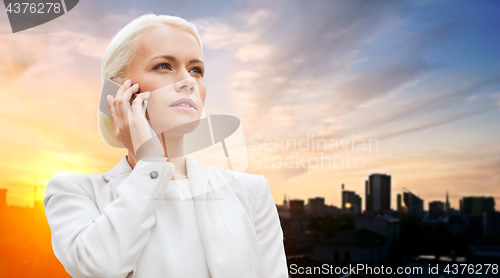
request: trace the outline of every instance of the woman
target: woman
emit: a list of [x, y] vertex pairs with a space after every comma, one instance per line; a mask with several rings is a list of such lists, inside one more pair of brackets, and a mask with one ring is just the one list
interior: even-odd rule
[[[126, 148], [128, 152], [117, 165], [105, 173], [53, 177], [48, 184], [44, 199], [45, 212], [51, 230], [53, 250], [69, 274], [76, 277], [288, 277], [286, 259], [283, 246], [283, 236], [276, 208], [266, 178], [262, 176], [235, 172], [216, 167], [202, 166], [190, 156], [182, 153], [184, 134], [193, 130], [201, 116], [206, 94], [201, 40], [195, 25], [179, 17], [148, 14], [135, 19], [119, 31], [108, 46], [102, 60], [102, 79], [112, 78], [122, 84], [114, 97], [108, 96], [108, 105], [112, 118], [99, 111], [98, 120], [101, 136], [108, 145]], [[149, 101], [144, 117], [141, 107], [145, 100]], [[131, 95], [140, 92], [130, 105]]]

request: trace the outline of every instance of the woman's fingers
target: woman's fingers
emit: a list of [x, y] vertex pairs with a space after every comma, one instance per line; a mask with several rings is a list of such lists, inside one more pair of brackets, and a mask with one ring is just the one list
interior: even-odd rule
[[131, 87], [131, 80], [129, 79], [125, 81], [122, 85], [123, 86], [120, 86], [115, 97], [115, 99], [117, 99], [121, 98], [122, 95], [124, 91]]
[[139, 149], [142, 156], [151, 152], [156, 153], [155, 143], [152, 141], [157, 138], [147, 122], [146, 118], [142, 113], [142, 108], [143, 102], [149, 98], [151, 92], [145, 92], [143, 93], [139, 93], [132, 103], [131, 110], [129, 110], [129, 122], [132, 144], [134, 151], [137, 157]]
[[121, 116], [125, 122], [128, 122], [128, 112], [130, 109], [130, 103], [131, 95], [134, 93], [138, 92], [139, 88], [139, 86], [137, 83], [125, 90], [118, 101], [118, 106], [117, 110], [121, 111], [119, 112]]
[[131, 95], [139, 91], [139, 84], [137, 83], [135, 84], [123, 91], [123, 92], [120, 98], [124, 100], [125, 101], [127, 101], [123, 103], [130, 103]]
[[145, 117], [142, 113], [142, 107], [144, 100], [146, 100], [149, 98], [150, 94], [150, 92], [145, 92], [143, 93], [139, 93], [132, 103], [132, 108], [131, 106], [132, 111], [132, 115], [134, 118], [139, 117]]
[[[149, 124], [147, 119], [143, 114], [142, 108], [144, 101], [148, 100], [150, 96], [150, 92], [138, 93], [139, 89], [138, 84], [132, 85], [131, 81], [127, 80], [118, 90], [115, 97], [111, 96], [107, 97], [108, 104], [116, 130], [117, 139], [130, 151], [134, 153], [139, 160], [148, 157], [165, 157], [164, 149], [154, 131]], [[137, 92], [137, 96], [131, 104], [130, 102], [131, 96]]]

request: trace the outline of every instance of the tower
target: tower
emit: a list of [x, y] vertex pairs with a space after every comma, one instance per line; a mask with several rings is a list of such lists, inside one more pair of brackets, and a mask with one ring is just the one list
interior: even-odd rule
[[448, 191], [447, 189], [446, 196], [445, 211], [446, 212], [448, 212], [450, 210], [450, 206], [449, 199]]
[[365, 197], [366, 195], [365, 203], [366, 201], [365, 211], [372, 211], [382, 213], [386, 210], [391, 209], [391, 176], [384, 174], [373, 174], [369, 176], [369, 179], [365, 183]]

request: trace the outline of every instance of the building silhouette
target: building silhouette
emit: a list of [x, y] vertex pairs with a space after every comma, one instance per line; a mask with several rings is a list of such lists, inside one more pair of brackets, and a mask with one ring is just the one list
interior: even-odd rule
[[444, 211], [447, 212], [449, 211], [451, 207], [450, 208], [449, 197], [448, 191], [447, 189], [446, 196], [446, 202], [445, 204]]
[[423, 200], [416, 195], [412, 193], [412, 192], [405, 188], [405, 192], [403, 192], [403, 201], [408, 213], [410, 214], [419, 215], [424, 212], [423, 211]]
[[317, 197], [315, 198], [309, 198], [305, 209], [307, 214], [312, 217], [321, 217], [325, 216], [325, 199], [321, 197]]
[[441, 201], [431, 201], [433, 202], [429, 202], [429, 218], [436, 219], [443, 215], [445, 210], [445, 203]]
[[294, 199], [296, 200], [290, 200], [289, 203], [289, 212], [290, 212], [292, 216], [296, 216], [303, 215], [304, 213], [304, 200]]
[[365, 209], [366, 211], [383, 212], [391, 209], [391, 176], [383, 174], [373, 174], [369, 176], [369, 179], [365, 182], [365, 186], [366, 204]]
[[342, 214], [345, 215], [347, 214], [352, 215], [356, 215], [361, 213], [361, 209], [362, 203], [361, 197], [354, 192], [355, 191], [350, 191], [344, 190], [344, 184], [342, 184]]
[[470, 216], [480, 216], [484, 214], [482, 213], [489, 212], [495, 212], [495, 200], [493, 197], [475, 196], [471, 196], [469, 197], [463, 197], [460, 203], [460, 209], [463, 214]]
[[280, 219], [286, 219], [291, 217], [291, 215], [289, 211], [287, 199], [287, 197], [285, 193], [284, 199], [282, 205], [276, 205]]

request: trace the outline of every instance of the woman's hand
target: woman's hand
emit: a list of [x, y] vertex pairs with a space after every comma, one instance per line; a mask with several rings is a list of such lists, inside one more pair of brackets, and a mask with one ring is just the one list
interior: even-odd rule
[[117, 139], [139, 160], [148, 157], [165, 157], [162, 145], [147, 120], [142, 113], [142, 109], [143, 101], [149, 98], [150, 92], [139, 93], [130, 106], [130, 101], [132, 94], [137, 93], [139, 89], [139, 84], [132, 85], [130, 78], [119, 88], [115, 97], [108, 95], [107, 98], [109, 109], [111, 111], [112, 117], [115, 127]]

